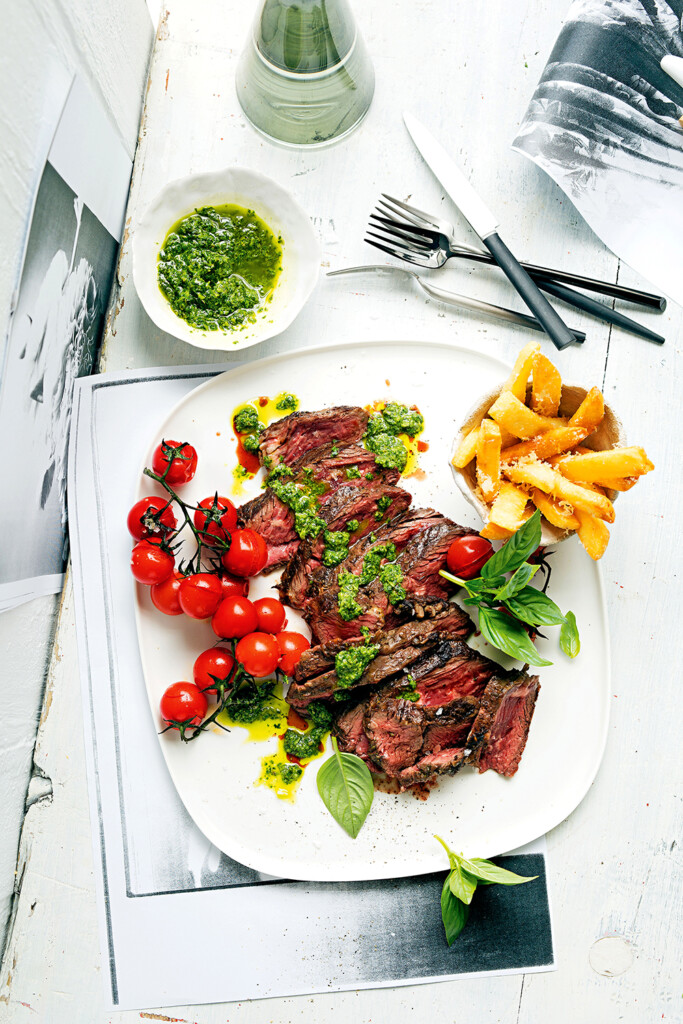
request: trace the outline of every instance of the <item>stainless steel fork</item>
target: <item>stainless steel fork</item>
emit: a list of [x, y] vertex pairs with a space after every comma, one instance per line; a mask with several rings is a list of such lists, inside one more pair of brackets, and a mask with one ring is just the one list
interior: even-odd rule
[[[385, 252], [422, 267], [440, 267], [451, 257], [495, 265], [495, 259], [487, 252], [456, 242], [453, 224], [383, 193], [376, 213], [371, 214], [372, 226], [383, 233], [379, 234], [368, 231], [369, 237], [366, 241]], [[666, 308], [666, 299], [662, 296], [564, 271], [522, 262], [524, 269], [537, 281], [573, 285], [580, 288], [662, 311]]]

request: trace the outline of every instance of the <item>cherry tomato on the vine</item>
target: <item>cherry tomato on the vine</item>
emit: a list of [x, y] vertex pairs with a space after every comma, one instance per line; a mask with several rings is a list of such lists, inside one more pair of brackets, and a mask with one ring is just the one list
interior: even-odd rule
[[195, 726], [200, 725], [206, 713], [208, 705], [207, 698], [195, 684], [185, 681], [180, 681], [169, 686], [162, 696], [160, 703], [160, 709], [162, 720], [166, 723], [172, 725], [178, 723]]
[[287, 676], [292, 676], [301, 657], [302, 653], [310, 648], [310, 643], [302, 634], [295, 632], [287, 631], [277, 633], [276, 639], [281, 655], [279, 661], [278, 666]]
[[249, 590], [249, 583], [248, 579], [244, 578], [235, 577], [225, 573], [220, 578], [223, 593], [223, 597], [236, 596], [248, 596]]
[[254, 608], [256, 612], [259, 630], [267, 633], [274, 634], [280, 632], [285, 624], [286, 612], [282, 603], [277, 599], [265, 597], [254, 602]]
[[153, 471], [161, 476], [165, 475], [166, 482], [171, 485], [184, 484], [192, 480], [196, 471], [198, 458], [196, 450], [192, 445], [171, 440], [162, 440], [161, 444], [154, 451], [152, 462]]
[[163, 613], [169, 615], [174, 616], [182, 614], [183, 610], [180, 605], [179, 600], [179, 592], [181, 581], [185, 578], [183, 574], [176, 570], [166, 579], [159, 583], [152, 585], [150, 591], [152, 601], [156, 608]]
[[197, 687], [210, 699], [214, 699], [218, 696], [215, 686], [216, 679], [227, 681], [235, 665], [235, 660], [231, 652], [228, 648], [217, 646], [204, 651], [197, 658], [194, 665], [194, 681]]
[[238, 576], [245, 577], [257, 575], [265, 566], [267, 561], [267, 543], [258, 533], [248, 528], [233, 531], [231, 545], [228, 551], [222, 555], [222, 564], [228, 572]]
[[131, 509], [127, 518], [127, 526], [130, 533], [137, 540], [154, 536], [163, 536], [169, 531], [175, 529], [177, 522], [172, 508], [167, 500], [158, 496], [150, 496], [140, 499]]
[[175, 562], [172, 554], [161, 548], [161, 541], [155, 538], [141, 540], [134, 546], [131, 557], [131, 570], [135, 579], [142, 584], [151, 585], [161, 583], [173, 574]]
[[274, 636], [260, 632], [252, 632], [242, 637], [236, 645], [235, 654], [238, 661], [244, 668], [246, 672], [257, 678], [263, 678], [272, 674], [276, 669], [280, 656], [280, 650], [277, 641]]
[[256, 614], [252, 602], [246, 597], [235, 596], [225, 598], [218, 606], [213, 616], [211, 625], [218, 638], [233, 639], [241, 638], [249, 633], [256, 631], [258, 623]]
[[199, 507], [194, 514], [194, 525], [202, 535], [202, 541], [210, 545], [227, 540], [236, 526], [237, 520], [237, 512], [233, 503], [226, 497], [215, 495], [214, 497], [206, 498], [199, 502]]
[[180, 606], [185, 613], [192, 618], [199, 619], [206, 619], [213, 615], [223, 598], [222, 587], [219, 579], [216, 575], [209, 573], [196, 573], [185, 577], [181, 583], [179, 591], [179, 600]]
[[456, 538], [451, 544], [446, 557], [448, 569], [453, 573], [463, 579], [472, 579], [479, 575], [481, 569], [493, 554], [492, 544], [486, 539], [474, 534], [467, 534]]

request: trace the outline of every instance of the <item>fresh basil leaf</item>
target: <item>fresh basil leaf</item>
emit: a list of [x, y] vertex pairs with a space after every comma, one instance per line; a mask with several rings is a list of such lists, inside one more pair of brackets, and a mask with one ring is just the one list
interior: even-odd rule
[[457, 858], [455, 862], [451, 861], [452, 869], [448, 877], [448, 881], [451, 892], [457, 899], [468, 905], [471, 903], [475, 891], [477, 887], [477, 879], [470, 874], [461, 869], [461, 859]]
[[512, 597], [506, 600], [506, 604], [510, 611], [519, 619], [533, 626], [548, 625], [557, 625], [565, 623], [565, 617], [557, 605], [547, 595], [533, 587], [529, 586], [524, 588]]
[[339, 751], [336, 739], [332, 737], [333, 754], [319, 769], [317, 777], [317, 787], [324, 804], [338, 823], [352, 838], [356, 838], [370, 810], [374, 796], [374, 788], [371, 773], [363, 760], [355, 755]]
[[469, 914], [469, 906], [463, 903], [452, 894], [449, 884], [450, 872], [443, 885], [441, 897], [441, 907], [442, 921], [444, 926], [447, 943], [450, 947], [466, 925]]
[[522, 876], [500, 867], [489, 860], [474, 858], [462, 861], [462, 868], [474, 878], [484, 883], [491, 884], [515, 885], [525, 883], [533, 880], [539, 876]]
[[523, 564], [527, 559], [540, 545], [541, 537], [540, 510], [537, 510], [531, 517], [484, 565], [481, 571], [482, 577], [486, 579], [509, 572], [513, 572]]
[[535, 566], [525, 563], [518, 568], [507, 582], [497, 591], [494, 596], [496, 600], [502, 602], [513, 596], [524, 589], [524, 588], [538, 570], [539, 566]]
[[530, 639], [523, 626], [502, 612], [494, 609], [479, 608], [479, 624], [481, 632], [485, 639], [495, 647], [512, 657], [535, 666], [547, 666], [553, 663], [542, 658]]
[[578, 629], [575, 616], [573, 612], [569, 611], [566, 615], [560, 633], [559, 643], [562, 651], [571, 658], [575, 658], [578, 654], [580, 650], [580, 641]]

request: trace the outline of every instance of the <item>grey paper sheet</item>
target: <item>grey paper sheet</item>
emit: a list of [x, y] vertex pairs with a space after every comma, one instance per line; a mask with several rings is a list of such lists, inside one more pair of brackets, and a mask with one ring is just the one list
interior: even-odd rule
[[[157, 423], [184, 394], [208, 378], [206, 366], [84, 378], [76, 384], [69, 460], [69, 515], [94, 850], [99, 901], [103, 971], [108, 1005], [116, 1009], [154, 1007], [407, 984], [481, 973], [492, 974], [553, 970], [554, 958], [543, 840], [504, 859], [507, 867], [539, 879], [523, 888], [485, 887], [478, 896], [465, 932], [450, 951], [444, 941], [440, 917], [440, 892], [445, 873], [393, 881], [335, 884], [303, 883], [267, 878], [231, 860], [210, 844], [191, 821], [175, 791], [161, 755], [140, 666], [133, 608], [133, 582], [128, 569], [131, 542], [124, 525], [144, 451]], [[219, 972], [204, 951], [219, 945], [231, 969]], [[181, 978], [172, 966], [180, 961], [189, 966]]]
[[683, 89], [659, 67], [665, 54], [683, 56], [683, 0], [574, 0], [512, 147], [531, 159], [557, 182], [599, 237], [631, 267], [678, 302], [683, 302], [683, 204], [681, 200], [683, 177]]

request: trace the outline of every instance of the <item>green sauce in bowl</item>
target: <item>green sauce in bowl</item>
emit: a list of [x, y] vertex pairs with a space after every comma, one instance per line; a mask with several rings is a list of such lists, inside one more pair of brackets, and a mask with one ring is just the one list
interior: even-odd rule
[[228, 331], [253, 322], [268, 304], [282, 268], [282, 242], [252, 210], [230, 204], [214, 207], [202, 207], [171, 226], [158, 257], [158, 279], [159, 287], [175, 314], [191, 326], [206, 331]]

